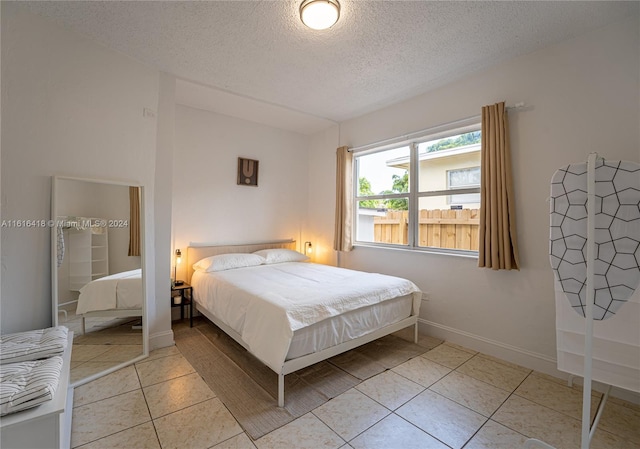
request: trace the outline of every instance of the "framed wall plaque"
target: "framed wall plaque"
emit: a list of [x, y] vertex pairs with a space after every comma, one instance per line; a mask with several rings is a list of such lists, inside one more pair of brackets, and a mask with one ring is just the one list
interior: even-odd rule
[[258, 186], [258, 169], [259, 161], [250, 159], [242, 158], [239, 157], [238, 160], [237, 185]]

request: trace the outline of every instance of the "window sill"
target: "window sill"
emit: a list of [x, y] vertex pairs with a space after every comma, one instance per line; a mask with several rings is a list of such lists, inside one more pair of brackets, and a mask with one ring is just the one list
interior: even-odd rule
[[368, 244], [364, 242], [358, 242], [353, 244], [354, 249], [361, 248], [370, 248], [375, 249], [399, 251], [415, 253], [430, 254], [442, 256], [449, 256], [473, 259], [478, 259], [478, 251], [462, 250], [452, 250], [433, 248], [411, 248], [407, 246], [388, 245], [380, 244]]

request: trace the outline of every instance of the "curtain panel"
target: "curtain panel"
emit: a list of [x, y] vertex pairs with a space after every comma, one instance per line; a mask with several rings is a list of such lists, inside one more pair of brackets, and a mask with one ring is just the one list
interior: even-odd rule
[[353, 246], [352, 238], [353, 222], [353, 156], [346, 146], [342, 146], [337, 149], [336, 182], [336, 207], [335, 218], [334, 249], [337, 251], [350, 251]]
[[508, 121], [508, 117], [504, 102], [482, 107], [482, 133], [481, 150], [482, 158], [479, 257], [478, 266], [499, 270], [519, 270], [519, 260], [516, 233], [515, 204], [511, 163]]
[[129, 234], [129, 243], [128, 256], [141, 256], [140, 245], [140, 188], [131, 186], [129, 188], [130, 211]]

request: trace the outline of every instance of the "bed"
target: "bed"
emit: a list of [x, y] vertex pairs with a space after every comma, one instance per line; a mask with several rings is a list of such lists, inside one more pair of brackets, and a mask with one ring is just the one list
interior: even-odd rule
[[82, 330], [85, 334], [85, 319], [93, 317], [133, 317], [142, 316], [143, 293], [142, 282], [142, 269], [136, 269], [103, 277], [92, 281], [83, 286], [80, 290], [76, 311], [76, 315], [81, 315], [83, 319]]
[[[284, 407], [284, 376], [288, 374], [407, 327], [414, 326], [414, 338], [417, 343], [417, 322], [422, 293], [413, 283], [405, 279], [373, 273], [368, 273], [311, 263], [302, 259], [306, 257], [295, 251], [296, 241], [286, 241], [241, 245], [215, 246], [190, 246], [187, 251], [188, 280], [193, 288], [193, 296], [197, 310], [219, 327], [278, 375], [278, 406]], [[227, 255], [247, 256], [256, 252], [266, 258], [266, 262], [217, 271], [193, 270], [194, 262], [210, 259], [214, 256]], [[280, 254], [294, 255], [293, 259], [278, 259]], [[274, 254], [279, 256], [272, 260]]]

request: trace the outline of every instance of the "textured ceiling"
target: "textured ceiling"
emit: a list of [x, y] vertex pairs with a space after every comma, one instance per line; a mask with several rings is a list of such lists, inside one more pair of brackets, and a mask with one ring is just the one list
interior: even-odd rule
[[279, 0], [275, 1], [227, 1], [171, 2], [155, 1], [25, 2], [23, 7], [94, 39], [107, 46], [186, 80], [217, 89], [224, 95], [235, 94], [245, 100], [258, 100], [276, 108], [309, 115], [323, 123], [346, 120], [417, 95], [488, 66], [569, 38], [638, 13], [638, 2], [537, 2], [362, 1], [343, 0], [340, 21], [329, 30], [315, 31], [306, 28], [299, 20], [298, 6], [301, 1]]

